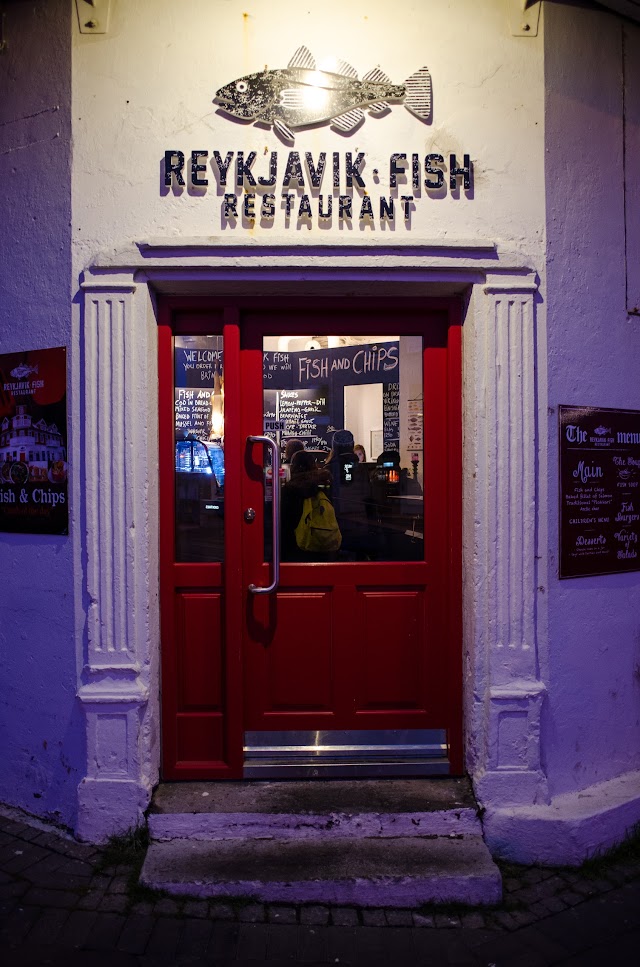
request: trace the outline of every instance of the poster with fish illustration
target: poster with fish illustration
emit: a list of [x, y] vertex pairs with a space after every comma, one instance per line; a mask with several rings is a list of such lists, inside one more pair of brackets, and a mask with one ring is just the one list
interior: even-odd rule
[[66, 349], [61, 347], [0, 355], [0, 532], [66, 535], [68, 531], [68, 485], [66, 375]]
[[640, 570], [640, 411], [579, 406], [559, 406], [560, 448], [560, 578], [582, 577]]

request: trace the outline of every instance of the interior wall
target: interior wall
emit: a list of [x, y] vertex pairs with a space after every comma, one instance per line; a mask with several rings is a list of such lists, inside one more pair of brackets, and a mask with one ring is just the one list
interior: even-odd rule
[[[3, 214], [3, 230], [0, 234], [0, 353], [61, 346], [72, 349], [71, 322], [71, 4], [64, 0], [51, 0], [45, 3], [13, 3], [3, 5], [3, 33], [6, 46], [0, 55], [0, 207]], [[0, 703], [0, 800], [72, 826], [75, 820], [76, 787], [85, 770], [84, 724], [76, 702], [77, 674], [75, 638], [79, 632], [74, 613], [74, 561], [72, 537], [0, 533], [0, 572], [3, 576], [0, 597], [0, 655], [3, 699]], [[70, 533], [78, 523], [77, 490], [70, 484]], [[76, 413], [72, 392], [67, 395], [69, 429]], [[70, 390], [73, 353], [67, 352], [68, 384]], [[70, 466], [76, 466], [78, 452], [71, 447]]]

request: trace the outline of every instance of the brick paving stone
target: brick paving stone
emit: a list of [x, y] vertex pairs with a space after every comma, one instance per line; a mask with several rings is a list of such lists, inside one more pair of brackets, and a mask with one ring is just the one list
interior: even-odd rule
[[593, 885], [593, 881], [583, 880], [577, 880], [573, 885], [573, 890], [583, 896], [587, 897], [594, 896], [597, 892]]
[[92, 931], [97, 915], [92, 911], [75, 910], [70, 913], [62, 929], [58, 938], [58, 943], [67, 946], [79, 948], [85, 944]]
[[549, 911], [544, 900], [540, 900], [529, 905], [529, 912], [534, 915], [537, 921], [545, 918], [549, 916]]
[[288, 961], [295, 961], [297, 957], [299, 930], [299, 926], [287, 925], [272, 925], [269, 931], [266, 950], [266, 959], [271, 959], [277, 962]]
[[240, 925], [236, 923], [232, 923], [224, 921], [217, 921], [213, 923], [212, 933], [207, 951], [206, 957], [216, 960], [234, 960], [237, 952], [237, 947]]
[[114, 950], [117, 944], [125, 922], [125, 918], [119, 914], [101, 913], [97, 913], [91, 930], [83, 946], [89, 950]]
[[412, 926], [412, 910], [396, 909], [387, 909], [385, 912], [386, 921], [389, 926], [396, 927], [401, 927]]
[[571, 890], [565, 890], [567, 891], [557, 894], [558, 898], [562, 900], [568, 907], [574, 906], [584, 901], [584, 897], [581, 895], [576, 893]]
[[43, 912], [30, 931], [28, 935], [28, 944], [40, 944], [55, 943], [58, 935], [67, 920], [69, 916], [69, 911], [62, 909], [43, 910]]
[[522, 880], [513, 878], [507, 878], [503, 880], [503, 887], [506, 892], [513, 892], [522, 888], [524, 884]]
[[297, 923], [298, 915], [296, 907], [290, 906], [267, 906], [267, 915], [269, 922], [292, 925]]
[[358, 929], [354, 927], [331, 926], [324, 931], [328, 952], [326, 960], [331, 963], [346, 964], [350, 964], [354, 963], [354, 955], [356, 951], [357, 941]]
[[230, 904], [219, 901], [211, 901], [209, 904], [209, 914], [212, 919], [223, 921], [233, 921], [237, 918], [233, 908]]
[[44, 859], [47, 855], [46, 851], [33, 844], [25, 844], [20, 844], [20, 848], [13, 849], [13, 857], [7, 861], [3, 861], [2, 866], [5, 872], [14, 874], [23, 872], [40, 860]]
[[457, 916], [436, 913], [435, 918], [435, 926], [439, 928], [457, 928], [461, 926], [461, 919]]
[[144, 953], [148, 942], [156, 922], [152, 916], [129, 916], [124, 923], [122, 930], [117, 943], [117, 949], [125, 953], [129, 953], [133, 955], [140, 955]]
[[28, 872], [29, 878], [35, 873], [55, 873], [65, 864], [65, 858], [58, 854], [45, 852], [44, 856], [32, 866]]
[[184, 928], [179, 951], [180, 959], [189, 960], [204, 959], [210, 941], [213, 928], [213, 924], [209, 921], [198, 919], [187, 919], [184, 923]]
[[353, 927], [359, 925], [359, 917], [357, 909], [350, 907], [334, 907], [331, 911], [331, 918], [333, 925], [344, 927]]
[[20, 906], [12, 910], [10, 916], [7, 916], [0, 930], [0, 951], [4, 950], [9, 947], [20, 945], [24, 938], [40, 915], [42, 911], [39, 907], [31, 906]]
[[328, 950], [327, 933], [327, 929], [318, 929], [312, 926], [300, 926], [298, 929], [297, 944], [297, 962], [304, 963], [324, 964], [327, 963], [329, 954]]
[[77, 905], [79, 909], [90, 911], [94, 911], [98, 909], [106, 894], [101, 890], [89, 890], [86, 893], [79, 897]]
[[72, 908], [76, 906], [79, 899], [78, 895], [69, 891], [42, 888], [33, 885], [30, 890], [26, 893], [23, 899], [25, 904], [47, 907], [57, 907]]
[[95, 874], [90, 881], [89, 886], [91, 890], [100, 890], [104, 891], [108, 890], [112, 881], [112, 878], [101, 874]]
[[245, 923], [260, 923], [265, 921], [266, 913], [264, 905], [260, 904], [247, 904], [240, 907], [238, 911], [238, 921]]
[[560, 876], [554, 875], [543, 881], [548, 896], [565, 890], [567, 885], [565, 880]]
[[152, 915], [154, 908], [154, 903], [147, 901], [140, 901], [133, 904], [130, 909], [130, 914], [133, 916], [148, 916]]
[[530, 885], [540, 883], [544, 878], [540, 869], [536, 867], [532, 867], [532, 868], [524, 870], [521, 877], [524, 882]]
[[485, 928], [485, 917], [480, 913], [476, 912], [463, 913], [461, 919], [462, 927], [475, 930]]
[[372, 909], [362, 909], [362, 922], [365, 927], [384, 927], [386, 923], [385, 913], [384, 909]]
[[435, 927], [435, 921], [434, 916], [422, 914], [417, 912], [413, 912], [412, 917], [414, 927], [431, 928]]
[[207, 918], [209, 913], [208, 905], [206, 901], [186, 901], [183, 910], [185, 916], [192, 918]]
[[384, 927], [365, 926], [355, 930], [355, 957], [351, 956], [357, 964], [384, 963], [389, 964], [389, 954], [385, 945], [384, 936], [388, 928]]
[[0, 899], [6, 899], [23, 896], [29, 888], [29, 883], [21, 880], [11, 880], [10, 882], [0, 885]]
[[558, 894], [546, 898], [540, 901], [549, 912], [550, 913], [558, 913], [567, 908], [567, 906]]
[[305, 925], [318, 926], [326, 926], [329, 922], [329, 916], [330, 914], [329, 907], [320, 905], [301, 906], [300, 913], [300, 923]]
[[174, 918], [163, 917], [156, 919], [145, 952], [146, 956], [162, 956], [166, 962], [171, 963], [176, 954], [183, 926], [182, 920]]
[[124, 913], [128, 906], [128, 897], [121, 895], [105, 895], [99, 904], [98, 911], [103, 912]]
[[528, 926], [537, 921], [536, 915], [527, 910], [511, 911], [511, 916], [517, 928]]
[[[265, 923], [243, 923], [240, 927], [238, 938], [237, 958], [240, 963], [255, 961], [264, 961], [266, 957], [267, 944], [271, 927]], [[274, 927], [277, 932], [281, 927]]]
[[110, 893], [121, 894], [127, 894], [129, 887], [129, 879], [124, 877], [115, 877], [108, 888]]
[[179, 915], [180, 910], [180, 906], [178, 902], [172, 899], [166, 898], [162, 898], [155, 903], [154, 914], [170, 917], [175, 917]]
[[605, 871], [606, 878], [615, 886], [623, 885], [627, 880], [627, 876], [615, 866], [613, 866]]

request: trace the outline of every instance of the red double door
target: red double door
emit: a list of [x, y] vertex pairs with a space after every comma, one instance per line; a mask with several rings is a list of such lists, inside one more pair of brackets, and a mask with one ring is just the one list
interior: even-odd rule
[[[244, 738], [246, 731], [446, 729], [452, 773], [462, 768], [461, 605], [461, 368], [459, 309], [456, 302], [367, 304], [336, 302], [273, 306], [167, 299], [161, 304], [159, 323], [159, 442], [163, 775], [165, 779], [242, 778]], [[414, 523], [405, 515], [393, 533], [405, 542], [388, 553], [342, 555], [338, 560], [320, 563], [281, 562], [278, 588], [262, 595], [249, 589], [268, 586], [274, 576], [268, 518], [272, 511], [267, 446], [248, 440], [265, 432], [269, 367], [275, 359], [313, 379], [308, 360], [332, 357], [325, 344], [347, 345], [349, 360], [370, 358], [376, 335], [391, 348], [402, 338], [411, 352], [398, 351], [413, 365], [413, 381], [399, 388], [400, 403], [389, 419], [389, 381], [380, 431], [371, 431], [367, 443], [385, 450], [389, 433], [396, 433], [400, 464], [420, 460]], [[225, 425], [216, 440], [208, 418], [216, 408]], [[302, 346], [311, 349], [273, 352], [273, 346]], [[383, 393], [371, 383], [366, 392]]]

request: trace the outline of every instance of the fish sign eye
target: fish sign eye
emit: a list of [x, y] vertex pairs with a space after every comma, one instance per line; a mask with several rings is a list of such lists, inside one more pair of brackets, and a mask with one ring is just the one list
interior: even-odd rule
[[248, 86], [248, 84], [244, 81], [238, 81], [236, 84], [236, 90], [241, 93], [243, 93], [247, 90]]

